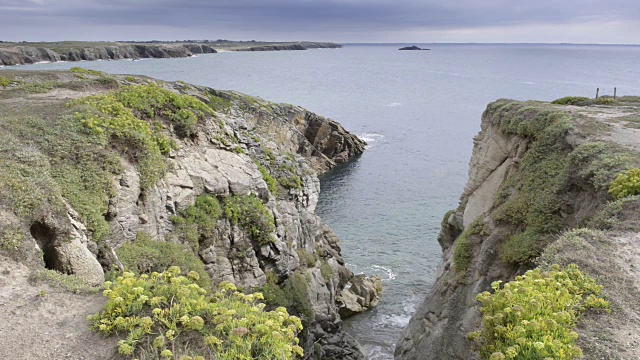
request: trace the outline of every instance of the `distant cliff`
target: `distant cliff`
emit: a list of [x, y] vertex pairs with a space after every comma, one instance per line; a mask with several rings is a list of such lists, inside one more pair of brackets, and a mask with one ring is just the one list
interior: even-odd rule
[[62, 43], [0, 43], [0, 64], [5, 66], [43, 62], [109, 60], [151, 58], [179, 58], [192, 56], [196, 54], [202, 54], [215, 53], [219, 50], [236, 51], [264, 51], [303, 50], [319, 48], [338, 48], [342, 46], [332, 43], [310, 42], [280, 43], [240, 42], [203, 43], [102, 43], [96, 42], [90, 43], [64, 42]]
[[482, 117], [481, 130], [474, 140], [474, 148], [469, 167], [469, 177], [458, 208], [445, 214], [438, 239], [443, 252], [435, 281], [428, 296], [413, 316], [397, 346], [395, 359], [408, 360], [428, 359], [439, 360], [476, 358], [467, 334], [480, 328], [480, 314], [476, 295], [490, 289], [494, 281], [509, 281], [538, 265], [547, 271], [551, 264], [576, 264], [603, 285], [613, 306], [612, 315], [583, 317], [578, 324], [579, 344], [588, 359], [637, 359], [640, 355], [640, 315], [637, 298], [640, 293], [640, 270], [631, 264], [640, 262], [640, 197], [627, 197], [614, 202], [608, 192], [611, 182], [624, 170], [640, 167], [640, 99], [631, 97], [621, 99], [579, 100], [580, 106], [567, 106], [536, 102], [498, 101], [489, 105]]

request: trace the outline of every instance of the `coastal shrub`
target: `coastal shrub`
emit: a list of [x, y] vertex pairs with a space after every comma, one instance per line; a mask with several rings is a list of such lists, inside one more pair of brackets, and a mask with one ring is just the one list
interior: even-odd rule
[[104, 74], [105, 73], [96, 70], [86, 69], [79, 67], [72, 67], [72, 68], [68, 70], [73, 73], [80, 74], [84, 74], [98, 76], [103, 76]]
[[[510, 224], [518, 230], [500, 246], [499, 251], [502, 261], [523, 264], [539, 254], [553, 237], [549, 236], [563, 229], [563, 220], [560, 209], [567, 201], [566, 186], [568, 182], [569, 154], [571, 149], [565, 140], [567, 133], [573, 128], [566, 114], [542, 110], [540, 114], [532, 113], [522, 118], [507, 120], [501, 125], [507, 131], [532, 139], [529, 148], [516, 173], [508, 179], [499, 191], [496, 209], [492, 215], [493, 221]], [[511, 116], [505, 115], [507, 119]]]
[[620, 199], [626, 197], [640, 194], [640, 168], [633, 168], [619, 174], [616, 179], [612, 182], [609, 189], [609, 193], [613, 196], [614, 199]]
[[279, 178], [278, 181], [284, 188], [289, 189], [300, 189], [302, 186], [302, 181], [300, 177], [301, 176], [294, 175], [286, 177], [282, 178]]
[[0, 87], [7, 87], [15, 83], [11, 80], [5, 77], [0, 76]]
[[471, 263], [473, 252], [473, 245], [470, 238], [471, 235], [478, 235], [482, 237], [487, 237], [490, 233], [484, 221], [484, 214], [479, 216], [478, 216], [456, 240], [454, 247], [453, 256], [454, 269], [457, 274], [457, 281], [462, 282]]
[[313, 308], [309, 300], [308, 293], [308, 283], [304, 275], [298, 271], [295, 272], [280, 284], [278, 284], [278, 278], [271, 270], [264, 273], [267, 278], [266, 284], [257, 290], [264, 294], [264, 300], [270, 309], [274, 309], [279, 307], [283, 307], [287, 309], [293, 314], [300, 318], [306, 329], [315, 319]]
[[267, 185], [269, 190], [273, 195], [277, 195], [278, 193], [277, 181], [273, 178], [267, 169], [263, 166], [259, 164], [258, 163], [258, 168], [260, 172], [262, 175], [263, 179]]
[[223, 212], [225, 217], [233, 224], [238, 226], [248, 233], [255, 240], [261, 245], [271, 243], [275, 240], [271, 234], [275, 231], [274, 219], [272, 215], [259, 198], [254, 195], [245, 195], [239, 196], [233, 195], [224, 199], [224, 208]]
[[20, 86], [20, 89], [26, 92], [31, 93], [46, 93], [54, 89], [59, 83], [52, 81], [44, 81], [40, 82], [25, 83]]
[[633, 226], [629, 229], [624, 228], [633, 224], [624, 224], [624, 217], [623, 213], [636, 213], [631, 207], [640, 202], [640, 195], [636, 195], [634, 196], [622, 197], [617, 200], [609, 202], [604, 209], [594, 216], [589, 223], [589, 226], [599, 229], [606, 230], [621, 227], [625, 230], [633, 230]]
[[320, 269], [322, 277], [327, 281], [328, 281], [332, 278], [334, 273], [333, 269], [330, 265], [325, 259], [321, 259], [321, 264]]
[[577, 147], [570, 155], [570, 166], [569, 173], [573, 176], [577, 176], [591, 183], [596, 190], [600, 190], [607, 189], [618, 174], [638, 162], [638, 155], [617, 144], [601, 141], [585, 143]]
[[532, 270], [501, 287], [501, 281], [493, 282], [492, 287], [494, 294], [485, 291], [476, 297], [481, 304], [482, 320], [482, 330], [468, 334], [468, 338], [473, 341], [482, 359], [520, 359], [524, 360], [559, 359], [582, 359], [582, 351], [576, 344], [577, 334], [574, 330], [578, 316], [586, 309], [604, 310], [608, 311], [609, 305], [600, 295], [602, 288], [590, 277], [581, 273], [577, 266], [570, 265], [562, 269], [557, 265], [553, 265], [550, 272], [544, 272], [539, 269]]
[[171, 359], [175, 358], [232, 360], [239, 359], [291, 359], [300, 358], [304, 355], [296, 335], [303, 329], [300, 319], [289, 315], [285, 308], [278, 308], [273, 311], [265, 311], [265, 305], [260, 302], [263, 298], [261, 293], [247, 294], [240, 293], [232, 283], [222, 282], [217, 291], [211, 294], [194, 282], [200, 278], [196, 272], [189, 272], [186, 277], [180, 275], [181, 269], [174, 266], [164, 272], [139, 275], [126, 272], [112, 283], [106, 281], [103, 295], [109, 299], [102, 311], [89, 317], [92, 329], [106, 335], [115, 334], [126, 336], [118, 342], [118, 352], [130, 359], [141, 357]]
[[228, 112], [228, 111], [232, 106], [232, 102], [229, 100], [222, 97], [211, 94], [210, 94], [209, 98], [209, 102], [208, 105], [214, 110], [218, 112]]
[[138, 232], [134, 242], [125, 244], [116, 250], [119, 259], [127, 271], [133, 272], [136, 274], [148, 274], [161, 271], [171, 266], [177, 266], [183, 270], [185, 274], [191, 271], [198, 273], [198, 285], [205, 287], [210, 287], [210, 277], [204, 268], [204, 264], [194, 252], [189, 248], [185, 246], [164, 241], [155, 241], [148, 235], [142, 232]]
[[194, 205], [180, 211], [178, 215], [170, 218], [176, 228], [176, 232], [181, 240], [191, 246], [194, 251], [198, 251], [199, 242], [201, 238], [208, 237], [215, 228], [222, 211], [221, 207], [217, 199], [213, 196], [205, 194], [197, 197]]
[[551, 102], [552, 104], [567, 105], [577, 105], [579, 104], [591, 100], [587, 97], [569, 96], [561, 98], [555, 100]]

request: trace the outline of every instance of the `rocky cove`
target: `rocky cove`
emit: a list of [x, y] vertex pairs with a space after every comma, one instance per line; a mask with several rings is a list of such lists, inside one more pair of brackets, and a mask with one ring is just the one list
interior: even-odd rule
[[[59, 270], [98, 283], [102, 281], [101, 271], [123, 265], [124, 251], [132, 243], [161, 240], [194, 249], [182, 225], [204, 194], [223, 200], [248, 195], [260, 199], [273, 219], [274, 243], [263, 244], [231, 218], [218, 218], [214, 231], [197, 234], [197, 255], [214, 284], [227, 279], [246, 289], [276, 285], [293, 294], [302, 289], [313, 313], [299, 300], [291, 312], [314, 321], [306, 326], [305, 354], [325, 358], [360, 358], [356, 345], [339, 331], [341, 317], [376, 302], [377, 279], [353, 278], [342, 262], [337, 237], [313, 215], [319, 189], [316, 175], [359, 154], [365, 145], [336, 124], [295, 106], [273, 104], [257, 98], [180, 83], [161, 83], [139, 76], [117, 76], [78, 70], [71, 72], [6, 72], [8, 81], [3, 93], [3, 148], [8, 154], [2, 173], [3, 284], [10, 284], [12, 295], [25, 301], [38, 295], [34, 284], [50, 282], [52, 295], [39, 296], [36, 304], [24, 309], [10, 303], [2, 317], [10, 320], [11, 328], [1, 329], [11, 340], [10, 354], [25, 350], [27, 342], [51, 336], [40, 328], [59, 323], [61, 314], [74, 314], [76, 328], [87, 327], [83, 317], [101, 305], [99, 296], [55, 292], [62, 287], [44, 268]], [[511, 281], [531, 268], [573, 263], [604, 285], [612, 306], [612, 314], [587, 313], [578, 324], [579, 344], [587, 358], [637, 358], [638, 273], [632, 265], [638, 258], [638, 198], [632, 196], [613, 201], [608, 185], [623, 171], [638, 166], [638, 98], [604, 99], [597, 102], [589, 99], [561, 104], [502, 100], [489, 105], [482, 118], [482, 131], [475, 139], [468, 180], [459, 208], [446, 214], [438, 240], [444, 252], [437, 279], [427, 299], [414, 316], [397, 347], [397, 359], [464, 359], [476, 357], [466, 335], [479, 327], [481, 319], [476, 295], [491, 288], [493, 280]], [[56, 143], [56, 134], [87, 134], [72, 126], [86, 103], [65, 104], [93, 95], [137, 85], [149, 86], [155, 84], [172, 93], [190, 95], [209, 105], [216, 115], [196, 114], [197, 130], [174, 115], [175, 109], [163, 109], [153, 135], [176, 142], [164, 149], [165, 173], [153, 174], [138, 153], [116, 140], [107, 147], [96, 139], [69, 136], [72, 145]], [[77, 339], [91, 341], [101, 352], [75, 357], [109, 358], [115, 343], [78, 329], [75, 337], [54, 340], [69, 354], [87, 351]], [[115, 189], [98, 193], [90, 186], [78, 187], [78, 183], [102, 184], [79, 176], [77, 167], [107, 171]], [[87, 158], [71, 156], [70, 145], [87, 152]], [[96, 159], [109, 154], [109, 161], [96, 163]], [[98, 216], [87, 210], [98, 203]]]
[[[79, 69], [61, 72], [4, 71], [0, 91], [2, 156], [0, 182], [0, 231], [2, 263], [2, 338], [2, 357], [38, 358], [63, 353], [75, 358], [107, 359], [115, 355], [115, 340], [109, 345], [90, 334], [85, 322], [87, 307], [94, 309], [104, 303], [99, 295], [92, 295], [92, 286], [102, 284], [107, 272], [123, 268], [156, 269], [154, 264], [184, 252], [189, 260], [181, 263], [209, 278], [212, 286], [228, 280], [245, 291], [261, 289], [302, 319], [305, 326], [301, 346], [307, 354], [321, 358], [362, 359], [356, 343], [340, 330], [342, 318], [376, 305], [381, 288], [380, 279], [356, 276], [344, 266], [337, 237], [314, 213], [320, 189], [317, 175], [360, 154], [366, 144], [333, 121], [291, 105], [275, 104], [250, 96], [181, 83], [168, 83], [137, 76], [115, 76]], [[221, 202], [228, 211], [236, 210], [240, 218], [229, 215], [208, 220], [207, 230], [189, 217], [208, 201]], [[45, 283], [55, 295], [42, 297], [42, 303], [24, 306], [36, 285]], [[61, 337], [48, 338], [47, 327], [59, 322], [61, 312], [76, 319], [57, 330]], [[132, 119], [121, 101], [136, 109], [147, 108]], [[108, 117], [118, 112], [108, 124], [90, 116], [96, 112]], [[81, 286], [65, 292], [76, 280]], [[170, 248], [158, 248], [158, 243], [172, 244]], [[42, 341], [43, 346], [31, 347], [33, 342]]]

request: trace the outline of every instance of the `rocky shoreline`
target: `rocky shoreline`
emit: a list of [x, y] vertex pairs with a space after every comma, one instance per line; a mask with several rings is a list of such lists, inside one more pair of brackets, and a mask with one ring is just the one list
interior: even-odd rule
[[[412, 317], [396, 347], [395, 360], [448, 360], [479, 359], [466, 335], [480, 328], [481, 316], [476, 295], [489, 290], [495, 281], [508, 282], [536, 266], [547, 272], [552, 264], [563, 266], [576, 263], [583, 272], [595, 278], [604, 288], [613, 310], [610, 315], [588, 313], [578, 322], [578, 344], [587, 359], [637, 359], [640, 355], [640, 314], [637, 296], [640, 292], [640, 272], [626, 265], [640, 261], [640, 219], [638, 212], [640, 197], [633, 196], [617, 200], [608, 192], [610, 183], [623, 171], [640, 167], [640, 130], [637, 125], [640, 103], [638, 96], [625, 98], [580, 99], [564, 98], [553, 104], [534, 101], [522, 102], [502, 99], [489, 105], [482, 116], [481, 131], [475, 138], [468, 179], [458, 208], [445, 214], [438, 239], [443, 255], [437, 269], [437, 278], [428, 295]], [[576, 103], [581, 106], [564, 106]]]
[[[293, 105], [276, 104], [243, 94], [176, 82], [171, 84], [140, 76], [112, 75], [77, 68], [70, 71], [3, 71], [0, 89], [0, 141], [6, 162], [0, 162], [0, 258], [3, 263], [19, 262], [25, 271], [4, 271], [0, 276], [0, 287], [26, 282], [23, 277], [44, 272], [56, 277], [71, 276], [92, 284], [101, 284], [109, 270], [124, 267], [123, 249], [137, 243], [165, 242], [181, 246], [202, 264], [213, 285], [229, 280], [244, 290], [259, 290], [304, 320], [305, 328], [301, 343], [305, 353], [320, 359], [364, 359], [357, 343], [341, 330], [341, 319], [377, 305], [381, 288], [380, 279], [355, 276], [344, 264], [337, 236], [314, 213], [320, 189], [317, 175], [364, 152], [365, 143], [334, 121]], [[123, 91], [134, 100], [154, 94], [149, 104], [178, 95], [184, 96], [173, 106], [208, 104], [195, 112], [197, 121], [186, 132], [184, 120], [194, 118], [185, 112], [173, 121], [171, 106], [151, 117], [154, 143], [167, 145], [153, 167], [148, 167], [144, 148], [137, 148], [147, 132], [136, 133], [133, 143], [124, 138], [131, 128], [106, 143], [98, 140], [103, 130], [92, 132], [82, 128], [78, 112], [86, 109], [73, 104], [89, 96], [101, 96], [110, 92]], [[98, 295], [66, 296], [64, 286], [52, 281], [46, 291], [64, 296], [68, 304], [48, 303], [59, 297], [43, 297], [41, 304], [53, 309], [45, 320], [21, 315], [20, 305], [0, 296], [9, 311], [0, 311], [0, 332], [10, 346], [0, 349], [0, 357], [42, 358], [53, 354], [53, 346], [72, 349], [71, 338], [63, 338], [69, 331], [93, 339], [88, 329], [55, 327], [61, 336], [36, 349], [23, 345], [38, 334], [30, 321], [48, 321], [57, 325], [55, 314], [80, 302], [93, 309], [103, 301]], [[229, 199], [253, 199], [259, 212], [253, 224], [266, 224], [266, 241], [224, 216], [215, 219], [211, 229], [188, 243], [189, 231], [179, 219], [193, 211], [202, 195], [226, 205]], [[73, 358], [109, 359], [88, 347], [75, 347]], [[139, 113], [143, 119], [154, 111]], [[81, 159], [69, 154], [84, 154]], [[87, 312], [74, 315], [86, 318]]]
[[86, 43], [64, 42], [62, 43], [0, 43], [0, 66], [7, 66], [29, 64], [41, 62], [111, 60], [153, 58], [181, 58], [193, 56], [197, 54], [208, 54], [220, 51], [275, 51], [302, 50], [326, 48], [341, 48], [340, 44], [320, 42], [298, 42], [276, 43], [248, 42], [217, 42], [198, 43], [194, 42], [182, 43]]

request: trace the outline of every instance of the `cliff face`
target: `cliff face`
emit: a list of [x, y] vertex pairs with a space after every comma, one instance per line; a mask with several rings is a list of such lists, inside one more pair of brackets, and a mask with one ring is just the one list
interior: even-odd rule
[[[296, 106], [276, 104], [248, 96], [180, 83], [163, 83], [141, 77], [108, 76], [103, 74], [59, 72], [8, 72], [2, 74], [19, 82], [0, 92], [3, 112], [0, 127], [3, 157], [18, 159], [4, 164], [0, 178], [0, 235], [16, 240], [11, 247], [0, 247], [0, 253], [37, 269], [44, 267], [75, 275], [94, 284], [104, 281], [104, 270], [122, 265], [118, 256], [119, 248], [136, 241], [141, 232], [155, 241], [182, 242], [175, 218], [194, 205], [199, 195], [206, 194], [223, 202], [230, 197], [251, 196], [260, 200], [274, 224], [267, 243], [228, 218], [218, 218], [213, 231], [197, 241], [194, 250], [214, 284], [227, 280], [246, 290], [302, 282], [303, 296], [296, 304], [298, 313], [307, 323], [305, 352], [323, 358], [357, 359], [363, 357], [354, 341], [340, 332], [337, 299], [353, 276], [342, 260], [338, 238], [314, 213], [320, 189], [317, 174], [362, 153], [365, 143], [333, 121]], [[124, 86], [153, 84], [172, 93], [189, 95], [208, 103], [213, 113], [198, 121], [197, 130], [185, 136], [179, 125], [161, 125], [161, 114], [153, 125], [173, 144], [162, 160], [167, 171], [149, 186], [138, 154], [114, 140], [108, 145], [83, 144], [82, 129], [69, 130], [69, 134], [57, 132], [80, 124], [73, 117], [81, 108], [65, 106], [69, 101]], [[70, 177], [78, 163], [90, 167], [112, 161], [118, 170], [105, 179], [102, 195], [95, 196], [85, 192], [92, 180], [92, 173], [79, 168], [77, 184]], [[55, 169], [62, 166], [69, 154], [74, 159], [62, 174]], [[40, 91], [27, 91], [44, 82], [52, 85]], [[69, 138], [72, 145], [60, 141], [60, 135]], [[66, 186], [80, 186], [77, 191], [66, 191]], [[16, 189], [22, 181], [29, 189]], [[90, 203], [95, 204], [95, 210], [86, 207]]]
[[341, 45], [330, 43], [307, 42], [291, 43], [258, 43], [244, 42], [240, 43], [226, 42], [221, 44], [207, 43], [184, 43], [174, 44], [170, 43], [164, 44], [148, 43], [140, 44], [118, 43], [110, 43], [104, 46], [99, 43], [87, 44], [69, 44], [59, 45], [55, 43], [30, 44], [13, 44], [9, 46], [5, 45], [0, 48], [0, 66], [31, 64], [39, 62], [78, 61], [111, 60], [148, 58], [179, 58], [192, 56], [198, 54], [216, 53], [218, 48], [233, 51], [270, 51], [293, 50], [303, 50], [319, 48], [337, 48]]
[[[436, 279], [429, 294], [413, 316], [397, 346], [395, 355], [397, 359], [467, 359], [475, 357], [465, 335], [479, 328], [480, 315], [475, 298], [480, 293], [491, 289], [491, 283], [498, 280], [507, 281], [538, 265], [577, 263], [602, 282], [620, 308], [607, 323], [611, 328], [598, 331], [616, 331], [637, 304], [621, 292], [611, 287], [610, 277], [619, 276], [626, 278], [635, 294], [640, 287], [640, 282], [633, 272], [625, 274], [620, 265], [611, 265], [610, 276], [605, 264], [618, 264], [630, 256], [625, 246], [617, 249], [610, 244], [622, 237], [625, 244], [637, 244], [637, 223], [640, 219], [632, 210], [637, 204], [637, 199], [632, 199], [623, 212], [621, 205], [607, 206], [610, 196], [607, 192], [610, 182], [622, 171], [639, 165], [640, 132], [635, 124], [639, 111], [634, 97], [610, 106], [559, 106], [536, 102], [519, 102], [501, 100], [489, 105], [483, 115], [480, 133], [474, 138], [474, 148], [469, 167], [469, 177], [458, 208], [445, 215], [438, 240], [443, 252]], [[582, 350], [595, 358], [618, 356], [626, 359], [623, 342], [604, 345], [596, 339], [596, 321], [591, 318], [590, 323], [582, 323], [580, 329]], [[612, 225], [603, 225], [603, 217], [618, 224], [623, 218], [627, 222], [615, 232]], [[593, 230], [567, 234], [558, 240], [560, 232], [587, 226]], [[637, 325], [637, 313], [632, 320]]]

